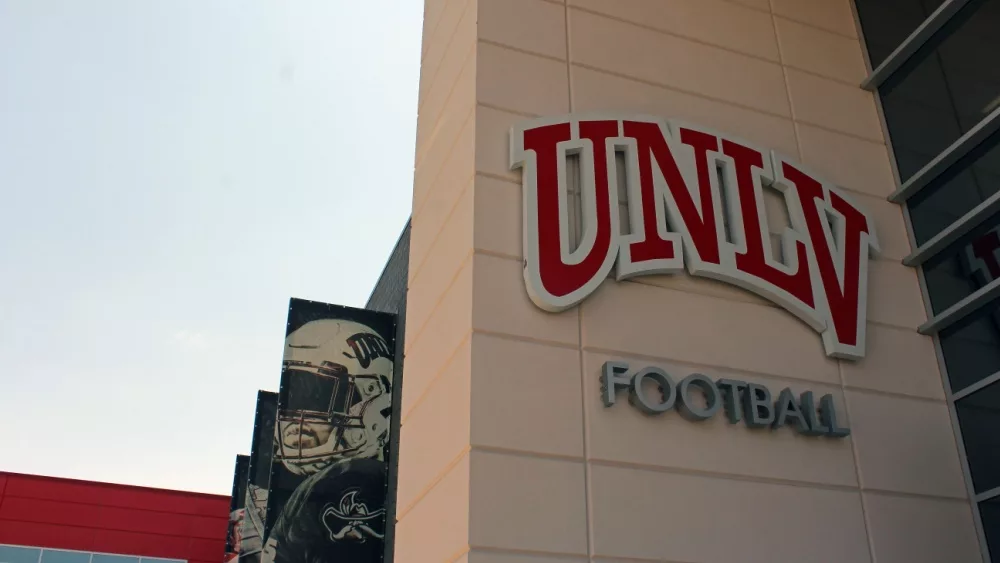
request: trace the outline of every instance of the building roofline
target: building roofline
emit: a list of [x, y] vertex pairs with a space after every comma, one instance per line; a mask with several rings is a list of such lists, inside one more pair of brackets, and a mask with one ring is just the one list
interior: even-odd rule
[[399, 246], [402, 240], [404, 235], [410, 227], [412, 216], [410, 216], [405, 223], [394, 245], [388, 255], [385, 265], [377, 278], [365, 302], [365, 308], [368, 308], [379, 284], [379, 282], [385, 274], [391, 259], [396, 250]]
[[96, 481], [87, 479], [63, 477], [48, 475], [4, 471], [0, 471], [0, 477], [12, 477], [48, 481], [58, 481], [66, 483], [75, 483], [95, 486], [137, 489], [153, 492], [159, 492], [174, 493], [212, 499], [231, 498], [231, 494], [208, 493], [195, 491], [138, 485], [105, 481]]

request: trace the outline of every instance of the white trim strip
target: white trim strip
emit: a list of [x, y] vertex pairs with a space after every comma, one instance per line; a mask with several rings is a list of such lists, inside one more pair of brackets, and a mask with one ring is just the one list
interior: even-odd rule
[[986, 387], [995, 382], [1000, 381], [1000, 371], [993, 374], [968, 386], [957, 392], [952, 394], [951, 400], [956, 401], [960, 400]]
[[994, 214], [1000, 211], [1000, 192], [997, 192], [962, 216], [903, 259], [902, 264], [912, 267], [920, 266], [944, 249], [961, 238]]
[[1000, 487], [996, 487], [982, 493], [976, 495], [975, 499], [974, 499], [976, 503], [980, 503], [991, 499], [995, 497], [1000, 496]]
[[903, 183], [901, 187], [888, 197], [889, 202], [902, 203], [927, 186], [932, 181], [970, 152], [989, 136], [1000, 129], [1000, 107], [997, 107], [971, 129], [964, 134], [945, 149], [935, 158]]
[[933, 335], [950, 326], [989, 303], [1000, 296], [1000, 278], [998, 278], [935, 316], [919, 327], [918, 332], [925, 335]]
[[873, 91], [906, 62], [963, 7], [967, 4], [970, 0], [946, 0], [891, 53], [861, 84], [862, 89]]

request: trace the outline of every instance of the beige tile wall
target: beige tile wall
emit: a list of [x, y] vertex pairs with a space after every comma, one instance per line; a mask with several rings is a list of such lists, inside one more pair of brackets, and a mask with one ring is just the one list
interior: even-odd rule
[[415, 159], [406, 339], [404, 347], [406, 379], [402, 396], [395, 556], [399, 562], [429, 563], [467, 560], [470, 524], [470, 413], [472, 349], [473, 245], [475, 202], [473, 189], [476, 91], [477, 0], [425, 0], [425, 6]]
[[[426, 0], [415, 173], [396, 556], [400, 562], [541, 563], [580, 561], [685, 563], [719, 561], [904, 562], [979, 561], [978, 547], [932, 343], [913, 329], [926, 318], [916, 275], [898, 261], [911, 251], [900, 208], [884, 200], [895, 182], [872, 94], [857, 87], [866, 72], [849, 0]], [[871, 265], [867, 359], [852, 364], [826, 358], [818, 335], [780, 308], [741, 290], [709, 280], [660, 276], [621, 283], [607, 281], [583, 306], [558, 314], [545, 313], [528, 301], [522, 276], [520, 172], [508, 170], [509, 127], [532, 116], [599, 110], [650, 113], [699, 123], [783, 152], [843, 187], [875, 217], [883, 254]], [[665, 367], [678, 378], [693, 371], [759, 381], [771, 387], [832, 393], [855, 432], [845, 440], [810, 439], [787, 432], [755, 432], [719, 419], [695, 425], [672, 415], [650, 420], [623, 404], [606, 410], [597, 397], [600, 364], [610, 358]]]

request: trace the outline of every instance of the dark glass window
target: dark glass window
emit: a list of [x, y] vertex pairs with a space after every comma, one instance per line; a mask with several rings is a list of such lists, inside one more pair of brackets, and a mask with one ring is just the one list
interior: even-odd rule
[[873, 68], [877, 67], [929, 16], [942, 4], [944, 0], [855, 0], [871, 62]]
[[7, 546], [0, 545], [0, 563], [38, 563], [40, 555], [40, 549], [34, 548]]
[[1000, 384], [994, 383], [985, 388], [955, 402], [957, 415], [959, 420], [975, 491], [981, 493], [1000, 486], [1000, 418]]
[[879, 91], [901, 178], [904, 182], [980, 121], [1000, 103], [1000, 65], [995, 64], [995, 53], [1000, 52], [1000, 0], [972, 0], [906, 64], [880, 86]]
[[923, 267], [933, 314], [938, 314], [1000, 277], [1000, 212], [988, 219], [926, 262]]
[[[993, 63], [1000, 48], [1000, 0], [971, 0], [878, 88], [890, 141], [901, 179], [904, 183], [1000, 106], [1000, 65]], [[995, 133], [906, 202], [916, 244], [922, 246], [1000, 190], [1000, 133]], [[925, 262], [922, 267], [933, 314], [939, 314], [1000, 277], [1000, 213], [974, 224], [969, 232]], [[1000, 372], [1000, 300], [995, 300], [937, 334], [952, 393], [958, 393]], [[994, 382], [953, 402], [975, 491], [979, 494], [1000, 487], [1000, 382]], [[855, 0], [872, 66], [876, 67], [938, 7], [943, 0]], [[992, 554], [1000, 553], [1000, 495], [978, 504], [986, 540]]]
[[1000, 190], [1000, 131], [987, 139], [966, 156], [934, 180], [922, 190], [909, 199], [907, 203], [910, 212], [915, 240], [918, 245], [922, 245], [991, 196]]
[[1000, 302], [988, 305], [962, 321], [942, 331], [939, 336], [950, 383], [953, 392], [957, 392], [995, 373], [1000, 371]]
[[986, 536], [988, 548], [991, 553], [1000, 553], [1000, 498], [994, 498], [987, 501], [980, 503], [979, 508], [984, 532]]

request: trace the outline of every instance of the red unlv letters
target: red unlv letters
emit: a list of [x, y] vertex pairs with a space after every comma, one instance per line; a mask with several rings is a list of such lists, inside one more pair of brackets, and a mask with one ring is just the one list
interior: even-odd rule
[[[522, 124], [511, 131], [511, 168], [523, 167], [525, 282], [535, 305], [555, 313], [580, 303], [605, 280], [617, 260], [617, 280], [648, 274], [668, 274], [682, 271], [734, 284], [777, 303], [822, 334], [827, 355], [855, 360], [864, 356], [868, 257], [878, 251], [873, 219], [836, 188], [781, 156], [762, 151], [747, 143], [706, 130], [643, 116], [600, 115], [547, 118]], [[782, 257], [772, 256], [764, 205], [763, 189], [774, 189], [784, 198], [791, 225], [782, 235]], [[573, 250], [570, 244], [567, 161], [567, 154], [579, 154], [583, 229], [579, 246]], [[630, 226], [623, 235], [619, 224], [616, 153], [624, 153]]]

